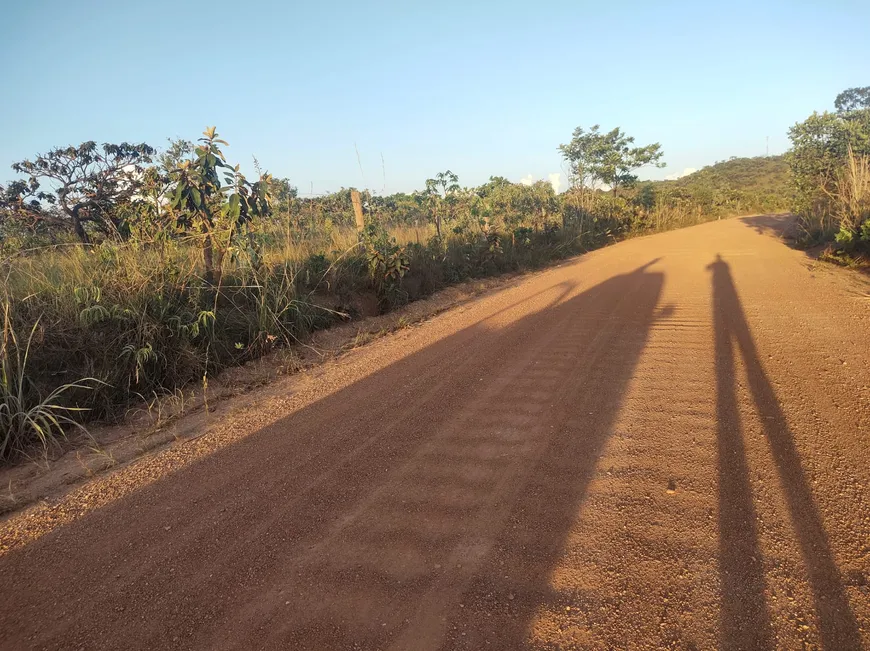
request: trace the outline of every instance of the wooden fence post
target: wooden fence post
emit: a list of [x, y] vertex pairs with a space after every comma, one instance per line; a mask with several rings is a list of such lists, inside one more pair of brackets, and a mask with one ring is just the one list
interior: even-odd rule
[[355, 217], [357, 230], [361, 233], [365, 227], [360, 194], [357, 190], [351, 190], [351, 200], [352, 200]]

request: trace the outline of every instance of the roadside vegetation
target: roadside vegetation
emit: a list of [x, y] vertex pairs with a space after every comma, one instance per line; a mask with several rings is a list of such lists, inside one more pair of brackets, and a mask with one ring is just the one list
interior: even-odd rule
[[[347, 189], [323, 196], [302, 197], [288, 179], [277, 179], [256, 167], [256, 179], [249, 179], [225, 156], [229, 144], [211, 127], [195, 142], [173, 141], [162, 151], [145, 144], [95, 144], [59, 148], [13, 165], [18, 179], [0, 187], [0, 253], [3, 329], [0, 351], [0, 461], [49, 450], [76, 424], [121, 417], [131, 404], [169, 393], [192, 382], [205, 386], [216, 372], [302, 340], [313, 331], [358, 316], [391, 309], [467, 279], [533, 268], [634, 235], [673, 229], [732, 214], [785, 209], [788, 198], [776, 182], [760, 189], [752, 185], [760, 167], [781, 170], [780, 159], [735, 159], [674, 182], [638, 183], [637, 170], [662, 163], [661, 145], [638, 146], [622, 130], [578, 129], [560, 150], [571, 172], [571, 189], [558, 195], [548, 181], [521, 185], [496, 176], [478, 187], [465, 187], [451, 170], [435, 174], [417, 192], [386, 195]], [[357, 195], [363, 224], [354, 209]]]
[[793, 147], [786, 157], [790, 168], [795, 202], [794, 210], [799, 216], [802, 243], [806, 246], [831, 241], [826, 256], [850, 263], [867, 258], [870, 253], [870, 86], [847, 89], [838, 95], [834, 102], [835, 112], [815, 112], [804, 121], [793, 126], [789, 132]]

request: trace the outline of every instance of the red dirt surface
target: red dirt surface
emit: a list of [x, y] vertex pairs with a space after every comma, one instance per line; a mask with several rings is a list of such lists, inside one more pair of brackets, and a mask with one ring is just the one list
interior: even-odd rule
[[737, 649], [870, 649], [870, 299], [852, 274], [818, 265], [771, 236], [786, 218], [744, 218], [633, 240], [588, 255], [374, 342], [319, 370], [290, 395], [250, 394], [250, 408], [230, 415], [200, 438], [146, 457], [0, 523], [0, 647], [7, 649]]

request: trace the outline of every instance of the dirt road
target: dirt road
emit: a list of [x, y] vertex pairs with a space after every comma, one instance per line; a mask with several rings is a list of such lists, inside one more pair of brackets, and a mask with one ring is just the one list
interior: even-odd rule
[[575, 260], [361, 348], [313, 375], [293, 396], [265, 396], [243, 414], [228, 415], [200, 440], [153, 455], [0, 525], [0, 646], [4, 649], [714, 649], [870, 649], [870, 302], [850, 274], [818, 266], [773, 238], [774, 218], [723, 221], [626, 242]]

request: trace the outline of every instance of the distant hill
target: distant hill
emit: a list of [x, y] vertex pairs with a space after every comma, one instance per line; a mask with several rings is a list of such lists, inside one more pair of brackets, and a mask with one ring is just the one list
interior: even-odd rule
[[790, 171], [783, 155], [777, 156], [742, 158], [735, 157], [725, 161], [720, 161], [677, 180], [656, 182], [656, 185], [679, 187], [691, 190], [696, 188], [729, 189], [752, 193], [787, 196]]
[[767, 157], [735, 158], [718, 162], [677, 180], [646, 182], [647, 186], [657, 195], [673, 202], [688, 202], [700, 207], [704, 211], [722, 214], [742, 214], [750, 212], [768, 212], [789, 210], [791, 205], [790, 171], [784, 155]]

